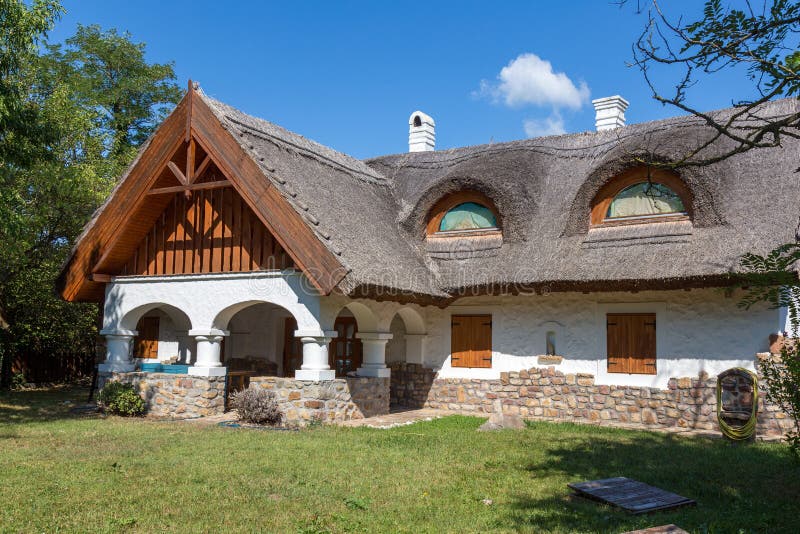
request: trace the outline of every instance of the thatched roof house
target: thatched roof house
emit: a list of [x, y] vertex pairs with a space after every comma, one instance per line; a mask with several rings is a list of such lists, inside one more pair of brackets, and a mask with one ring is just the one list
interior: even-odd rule
[[[409, 118], [409, 152], [361, 161], [219, 102], [191, 86], [185, 98], [158, 129], [80, 236], [58, 282], [65, 299], [104, 301], [104, 333], [108, 339], [107, 371], [130, 371], [136, 366], [182, 361], [191, 375], [214, 377], [231, 370], [258, 369], [304, 381], [327, 381], [349, 374], [380, 379], [391, 375], [386, 362], [401, 365], [391, 384], [427, 405], [487, 406], [486, 399], [450, 399], [451, 388], [421, 392], [412, 385], [437, 380], [500, 379], [502, 373], [555, 363], [563, 374], [585, 373], [604, 385], [664, 387], [673, 379], [753, 364], [753, 353], [766, 350], [767, 337], [786, 326], [784, 310], [740, 309], [732, 292], [715, 288], [736, 285], [739, 260], [747, 252], [763, 253], [795, 239], [800, 190], [796, 172], [800, 141], [785, 138], [782, 147], [745, 152], [710, 165], [669, 170], [640, 164], [645, 155], [648, 161], [674, 162], [704, 142], [714, 132], [695, 118], [683, 117], [605, 130], [435, 151], [434, 120], [418, 111]], [[774, 117], [800, 111], [797, 99], [771, 102], [758, 113]], [[628, 106], [619, 96], [603, 100], [605, 113]], [[706, 157], [726, 152], [730, 147], [720, 140], [705, 150]], [[613, 126], [624, 124], [620, 114], [608, 121]]]

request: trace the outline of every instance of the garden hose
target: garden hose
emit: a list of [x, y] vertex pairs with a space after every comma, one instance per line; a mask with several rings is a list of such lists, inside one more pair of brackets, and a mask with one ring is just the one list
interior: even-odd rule
[[734, 441], [742, 441], [751, 438], [755, 433], [757, 421], [758, 401], [758, 383], [756, 374], [747, 369], [741, 368], [735, 368], [734, 370], [746, 373], [751, 377], [753, 386], [753, 397], [750, 417], [745, 424], [740, 427], [735, 427], [730, 425], [723, 419], [722, 412], [722, 389], [721, 380], [717, 379], [716, 396], [716, 405], [718, 421], [722, 432], [726, 437]]

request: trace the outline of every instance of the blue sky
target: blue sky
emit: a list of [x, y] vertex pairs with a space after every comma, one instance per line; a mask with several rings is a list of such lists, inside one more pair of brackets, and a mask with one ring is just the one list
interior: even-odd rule
[[[632, 103], [626, 114], [629, 124], [676, 115], [675, 110], [654, 103], [639, 71], [625, 64], [632, 59], [631, 45], [647, 22], [645, 16], [635, 13], [636, 0], [623, 8], [604, 0], [501, 2], [251, 2], [64, 0], [67, 12], [50, 35], [50, 41], [60, 41], [73, 34], [78, 23], [130, 31], [136, 41], [146, 42], [149, 62], [173, 61], [182, 86], [191, 76], [211, 96], [359, 158], [407, 151], [408, 117], [417, 108], [435, 117], [438, 149], [518, 139], [547, 132], [580, 132], [595, 128], [591, 99], [619, 93]], [[745, 78], [722, 74], [701, 84], [691, 95], [691, 103], [702, 109], [724, 108], [747, 93], [749, 86]], [[702, 5], [699, 0], [663, 0], [667, 12], [694, 18]]]

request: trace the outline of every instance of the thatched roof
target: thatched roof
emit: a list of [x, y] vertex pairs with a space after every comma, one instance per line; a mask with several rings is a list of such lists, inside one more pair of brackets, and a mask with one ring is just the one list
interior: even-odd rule
[[[264, 173], [313, 227], [322, 241], [339, 256], [350, 271], [339, 288], [351, 296], [427, 299], [438, 302], [469, 292], [573, 290], [594, 291], [626, 289], [695, 287], [728, 284], [742, 254], [749, 252], [763, 253], [794, 238], [800, 202], [800, 176], [796, 173], [800, 143], [786, 138], [783, 148], [753, 150], [708, 166], [684, 168], [679, 172], [694, 196], [692, 222], [657, 223], [589, 230], [590, 203], [601, 186], [631, 165], [631, 156], [645, 152], [663, 160], [676, 160], [711, 135], [710, 129], [689, 116], [634, 125], [611, 131], [573, 134], [431, 152], [405, 153], [360, 161], [204, 96], [223, 122], [258, 163]], [[424, 227], [431, 206], [446, 193], [466, 189], [481, 191], [493, 200], [501, 214], [503, 241], [476, 247], [454, 239], [452, 255], [447, 253], [447, 245], [426, 246]], [[771, 102], [764, 112], [777, 115], [800, 109], [797, 99]], [[725, 143], [717, 143], [711, 151], [725, 151]]]

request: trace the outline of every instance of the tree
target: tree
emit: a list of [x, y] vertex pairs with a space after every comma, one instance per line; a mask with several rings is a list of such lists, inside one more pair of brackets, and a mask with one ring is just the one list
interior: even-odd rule
[[[651, 0], [644, 30], [633, 46], [634, 63], [641, 71], [655, 100], [696, 117], [709, 127], [713, 134], [678, 160], [669, 162], [640, 160], [649, 165], [674, 168], [708, 165], [750, 150], [779, 147], [784, 138], [800, 139], [800, 110], [780, 116], [770, 116], [764, 113], [764, 104], [777, 98], [800, 99], [800, 2], [788, 0], [763, 0], [758, 11], [749, 0], [740, 8], [723, 7], [721, 0], [706, 0], [702, 18], [695, 21], [671, 20], [662, 10], [658, 0]], [[793, 452], [800, 459], [800, 339], [800, 283], [796, 272], [800, 255], [800, 242], [782, 245], [766, 255], [746, 254], [741, 258], [740, 271], [747, 292], [740, 304], [746, 308], [765, 301], [775, 307], [787, 307], [793, 339], [783, 345], [779, 359], [770, 358], [759, 362], [759, 370], [767, 386], [767, 398], [792, 418], [795, 427], [786, 434]], [[691, 106], [688, 96], [705, 77], [732, 70], [745, 76], [752, 82], [752, 93], [734, 102], [732, 112], [708, 114]], [[663, 91], [659, 66], [676, 75], [674, 86], [668, 91]], [[721, 142], [728, 148], [712, 151], [707, 149]]]
[[[768, 116], [763, 111], [764, 103], [781, 97], [800, 98], [800, 2], [789, 0], [766, 0], [757, 8], [748, 0], [741, 9], [723, 6], [721, 0], [706, 0], [702, 18], [694, 21], [672, 20], [662, 9], [658, 0], [652, 0], [647, 11], [648, 20], [643, 31], [633, 46], [633, 64], [639, 68], [656, 101], [697, 117], [712, 129], [714, 135], [685, 154], [680, 160], [671, 162], [649, 162], [654, 165], [672, 167], [708, 165], [752, 149], [780, 146], [782, 137], [800, 138], [800, 111], [778, 117]], [[752, 82], [752, 92], [733, 101], [733, 112], [720, 114], [704, 112], [690, 105], [689, 93], [700, 86], [706, 77], [730, 70], [745, 76]], [[706, 150], [721, 140], [731, 141], [731, 147], [718, 153]], [[662, 77], [672, 75], [673, 85], [663, 82]]]
[[42, 66], [50, 77], [68, 85], [77, 104], [83, 108], [97, 111], [94, 121], [97, 129], [104, 137], [105, 147], [111, 157], [120, 158], [127, 164], [131, 158], [131, 151], [144, 142], [182, 96], [181, 91], [174, 82], [175, 76], [172, 64], [149, 64], [145, 59], [145, 44], [133, 42], [130, 33], [119, 34], [115, 29], [104, 31], [97, 25], [85, 26], [79, 25], [74, 36], [66, 40], [66, 46], [50, 45]]
[[[40, 54], [31, 54], [18, 71], [18, 84], [25, 96], [24, 105], [34, 111], [48, 136], [41, 152], [15, 164], [14, 171], [5, 175], [0, 210], [0, 293], [0, 306], [9, 324], [4, 343], [0, 340], [6, 354], [53, 354], [60, 347], [70, 347], [77, 351], [93, 350], [96, 334], [97, 306], [65, 303], [54, 292], [54, 280], [77, 235], [132, 160], [140, 144], [146, 140], [171, 106], [176, 104], [181, 96], [171, 64], [150, 64], [145, 61], [145, 44], [133, 42], [129, 34], [120, 35], [115, 30], [103, 31], [95, 26], [79, 26], [77, 33], [62, 45], [47, 45]], [[8, 377], [8, 361], [6, 357], [4, 376]]]
[[20, 75], [22, 70], [36, 53], [36, 46], [46, 35], [63, 11], [58, 2], [54, 0], [36, 0], [29, 5], [21, 0], [0, 0], [0, 171], [3, 178], [13, 171], [17, 165], [22, 165], [36, 157], [41, 157], [38, 147], [49, 138], [48, 133], [38, 118], [38, 108], [26, 100], [25, 88]]

